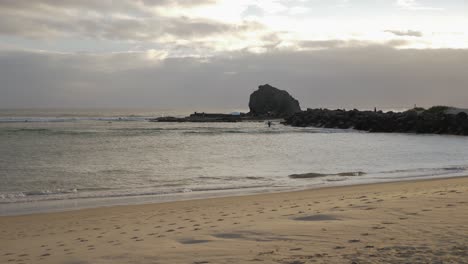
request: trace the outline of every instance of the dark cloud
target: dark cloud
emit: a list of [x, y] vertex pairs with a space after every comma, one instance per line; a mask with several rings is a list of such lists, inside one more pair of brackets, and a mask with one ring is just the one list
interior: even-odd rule
[[[331, 48], [335, 48], [342, 47], [352, 44], [347, 41], [341, 40], [316, 40], [312, 41], [301, 41], [299, 44], [300, 47], [307, 48], [316, 49]], [[359, 44], [356, 42], [354, 42], [354, 44]]]
[[423, 33], [418, 31], [409, 30], [405, 31], [395, 30], [385, 30], [385, 32], [393, 34], [397, 36], [407, 36], [418, 37], [422, 37], [423, 35]]
[[275, 50], [261, 54], [238, 52], [210, 58], [168, 58], [161, 60], [150, 60], [146, 53], [127, 53], [102, 55], [84, 54], [64, 54], [25, 52], [0, 52], [0, 107], [153, 107], [157, 108], [184, 107], [199, 110], [215, 107], [246, 107], [249, 94], [260, 84], [268, 83], [288, 90], [299, 99], [303, 107], [409, 107], [415, 104], [423, 106], [442, 104], [467, 106], [468, 90], [468, 77], [465, 71], [465, 65], [468, 58], [468, 50], [399, 50], [383, 45], [338, 48], [310, 51], [285, 51]]
[[64, 8], [81, 9], [94, 10], [98, 12], [121, 10], [125, 10], [122, 8], [134, 8], [140, 5], [153, 7], [156, 6], [168, 6], [172, 5], [181, 6], [195, 6], [200, 5], [215, 4], [218, 0], [122, 0], [118, 1], [108, 0], [82, 0], [78, 1], [74, 0], [36, 0], [32, 1], [28, 0], [2, 0], [0, 3], [0, 9], [21, 10], [33, 10], [39, 8]]
[[347, 48], [366, 47], [374, 45], [380, 46], [395, 47], [400, 47], [409, 44], [409, 42], [405, 40], [390, 40], [385, 42], [381, 44], [374, 43], [370, 41], [354, 40], [314, 40], [310, 41], [302, 41], [298, 42], [298, 47], [305, 49], [326, 49], [343, 48]]
[[214, 4], [219, 1], [217, 0], [139, 0], [144, 4], [150, 6], [168, 5], [189, 6], [194, 6], [203, 5]]
[[97, 1], [75, 1], [67, 0], [63, 1], [45, 0], [36, 1], [10, 0], [0, 1], [0, 34], [14, 36], [46, 39], [56, 37], [82, 37], [114, 40], [137, 41], [154, 41], [167, 36], [173, 36], [182, 40], [197, 37], [204, 37], [217, 34], [234, 34], [257, 27], [255, 23], [245, 23], [241, 25], [232, 25], [206, 19], [198, 19], [182, 17], [169, 17], [147, 12], [147, 6], [190, 6], [214, 3], [214, 0], [166, 0], [114, 1], [107, 0]]

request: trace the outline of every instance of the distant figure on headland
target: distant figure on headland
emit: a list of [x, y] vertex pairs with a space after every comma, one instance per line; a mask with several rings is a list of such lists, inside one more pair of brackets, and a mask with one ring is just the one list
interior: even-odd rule
[[273, 122], [269, 121], [267, 123], [268, 127], [271, 127], [272, 123]]

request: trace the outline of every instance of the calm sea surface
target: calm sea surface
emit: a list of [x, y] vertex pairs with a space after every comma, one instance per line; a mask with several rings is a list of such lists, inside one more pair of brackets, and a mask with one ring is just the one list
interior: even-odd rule
[[[426, 178], [468, 175], [468, 137], [428, 135], [390, 134], [372, 134], [346, 130], [335, 130], [315, 128], [294, 128], [275, 123], [270, 129], [263, 122], [229, 123], [148, 123], [147, 118], [165, 115], [186, 115], [189, 111], [82, 110], [0, 110], [0, 215], [16, 214], [121, 204], [128, 204], [277, 191], [330, 186]], [[313, 178], [293, 179], [288, 175], [305, 173], [325, 174]]]

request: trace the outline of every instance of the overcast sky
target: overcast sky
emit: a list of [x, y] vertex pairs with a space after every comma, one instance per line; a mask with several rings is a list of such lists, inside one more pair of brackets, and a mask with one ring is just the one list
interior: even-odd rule
[[302, 107], [409, 107], [415, 104], [422, 106], [441, 104], [468, 107], [468, 3], [464, 0], [234, 0], [75, 0], [0, 0], [0, 108], [69, 107], [105, 108], [110, 107], [193, 108], [247, 108], [249, 94], [259, 85], [267, 83], [288, 91], [300, 101]]

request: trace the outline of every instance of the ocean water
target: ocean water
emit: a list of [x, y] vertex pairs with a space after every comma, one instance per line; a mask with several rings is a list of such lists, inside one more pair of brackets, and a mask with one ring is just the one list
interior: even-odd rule
[[[432, 135], [388, 134], [375, 134], [346, 130], [314, 128], [295, 128], [281, 125], [276, 121], [270, 129], [264, 122], [227, 123], [160, 123], [148, 122], [148, 118], [171, 114], [177, 116], [186, 115], [190, 111], [152, 110], [108, 110], [104, 111], [88, 110], [0, 110], [0, 215], [19, 214], [111, 205], [156, 202], [219, 196], [281, 191], [342, 185], [468, 175], [468, 137]], [[308, 177], [293, 178], [289, 175], [307, 173]]]

